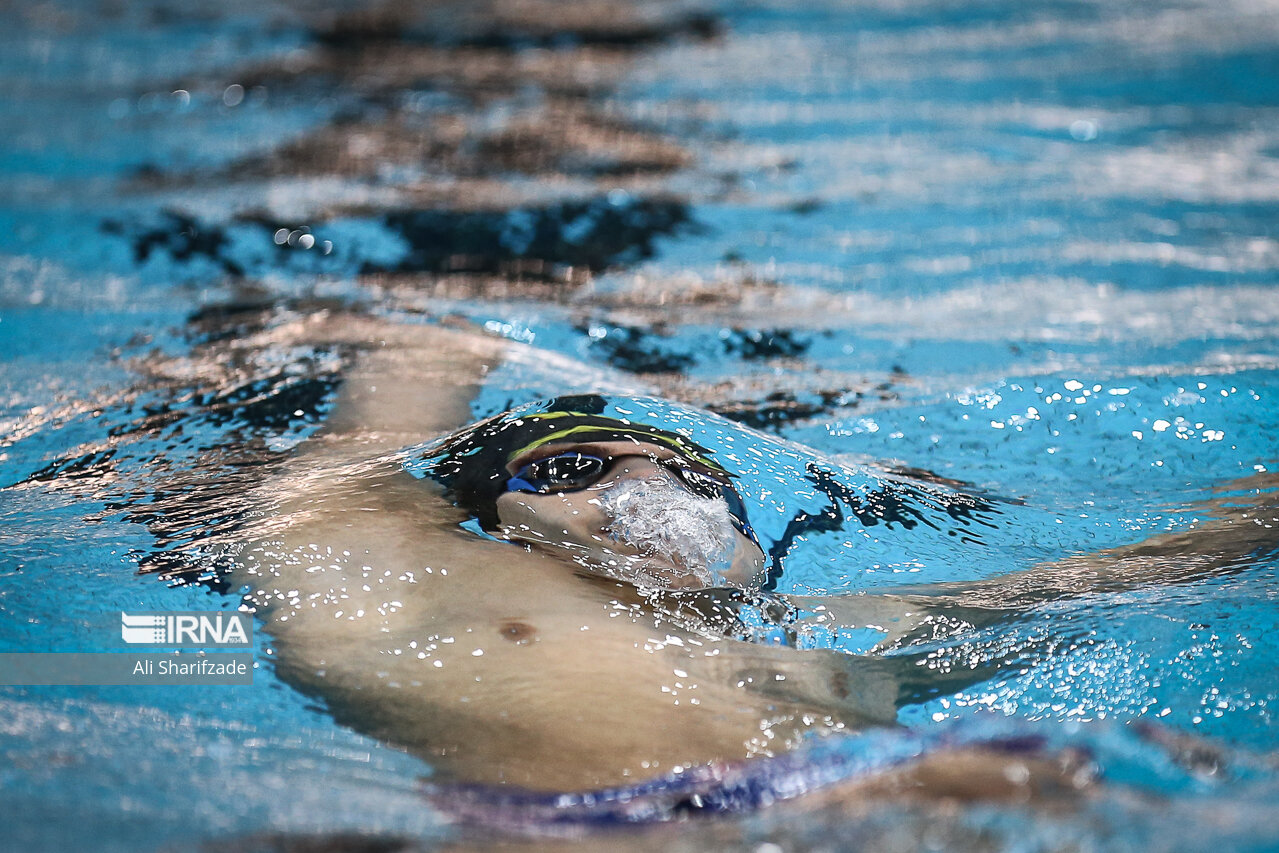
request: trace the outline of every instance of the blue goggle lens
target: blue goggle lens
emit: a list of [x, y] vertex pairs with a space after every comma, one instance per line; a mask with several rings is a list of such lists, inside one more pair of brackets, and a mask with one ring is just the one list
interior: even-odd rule
[[597, 457], [575, 452], [561, 454], [529, 462], [520, 468], [507, 484], [507, 490], [543, 494], [579, 490], [588, 487], [604, 473], [606, 461]]
[[[586, 488], [598, 481], [613, 460], [576, 452], [569, 452], [532, 461], [524, 465], [507, 482], [507, 491], [541, 494], [549, 494], [576, 491]], [[661, 464], [673, 473], [689, 491], [703, 498], [712, 499], [720, 498], [726, 501], [735, 527], [758, 546], [758, 539], [747, 521], [745, 508], [740, 497], [731, 485], [712, 475], [680, 465], [676, 460], [665, 460]]]

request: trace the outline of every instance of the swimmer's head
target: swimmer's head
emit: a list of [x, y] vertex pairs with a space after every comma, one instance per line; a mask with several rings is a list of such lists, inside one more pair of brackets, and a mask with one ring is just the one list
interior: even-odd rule
[[647, 588], [685, 589], [727, 585], [750, 590], [763, 580], [764, 557], [730, 473], [706, 449], [677, 432], [601, 414], [606, 404], [600, 396], [562, 397], [543, 407], [495, 416], [453, 436], [433, 448], [428, 475], [444, 484], [458, 503], [472, 512], [485, 530], [493, 535], [560, 551], [585, 568]]

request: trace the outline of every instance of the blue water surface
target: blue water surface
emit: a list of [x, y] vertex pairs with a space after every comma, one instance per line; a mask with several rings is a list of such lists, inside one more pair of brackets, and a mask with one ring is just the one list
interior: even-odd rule
[[[789, 556], [780, 591], [823, 594], [978, 580], [1191, 528], [1214, 498], [1274, 493], [1279, 408], [1279, 15], [1255, 2], [755, 2], [710, 4], [725, 30], [714, 41], [678, 41], [643, 54], [606, 107], [681, 140], [695, 156], [664, 188], [687, 197], [695, 226], [660, 238], [653, 258], [597, 276], [587, 300], [442, 298], [435, 307], [565, 358], [578, 369], [502, 367], [479, 396], [475, 414], [599, 385], [682, 397], [714, 408], [724, 387], [784, 389], [813, 412], [767, 424], [779, 460], [821, 458], [856, 475], [867, 464], [923, 468], [1000, 499], [1001, 523], [966, 548], [901, 531], [851, 528], [807, 536]], [[69, 2], [0, 13], [0, 480], [0, 651], [109, 648], [92, 627], [115, 610], [236, 608], [239, 600], [199, 585], [171, 586], [136, 571], [155, 538], [112, 499], [59, 488], [59, 475], [18, 486], [41, 467], [91, 453], [146, 406], [119, 400], [140, 382], [131, 360], [186, 351], [185, 318], [236, 290], [220, 259], [157, 253], [140, 260], [114, 223], [164, 228], [176, 206], [222, 224], [240, 274], [276, 297], [324, 295], [399, 314], [359, 279], [366, 263], [391, 264], [410, 250], [376, 215], [351, 212], [311, 222], [331, 253], [281, 253], [268, 233], [231, 215], [255, 204], [305, 212], [315, 196], [352, 194], [350, 185], [279, 181], [248, 190], [209, 183], [155, 190], [136, 180], [147, 169], [212, 173], [253, 152], [272, 150], [335, 118], [340, 101], [223, 87], [246, 66], [308, 48], [312, 37], [286, 5], [224, 4], [214, 11], [160, 3], [122, 11]], [[1279, 557], [1270, 550], [1239, 570], [1186, 583], [1049, 602], [1012, 621], [928, 646], [936, 667], [993, 664], [989, 679], [900, 712], [912, 732], [1032, 731], [1092, 755], [1102, 777], [1129, 792], [1072, 823], [1034, 809], [966, 808], [958, 820], [1001, 849], [1134, 849], [1275, 849], [1279, 612]], [[253, 688], [0, 688], [0, 822], [13, 849], [154, 849], [271, 831], [384, 833], [432, 842], [456, 836], [419, 796], [429, 764], [349, 730], [274, 677], [270, 639], [259, 635]], [[121, 470], [189, 465], [228, 431], [211, 420], [125, 447]], [[693, 311], [609, 310], [609, 301], [662, 288], [740, 290], [740, 298]], [[1201, 738], [1221, 755], [1219, 772], [1187, 767], [1140, 732], [1147, 722], [1172, 737]], [[680, 381], [621, 373], [615, 345], [638, 329], [647, 354], [677, 366]], [[743, 486], [783, 520], [818, 498], [798, 480], [781, 496], [759, 472]], [[778, 833], [803, 850], [821, 842], [765, 814], [740, 824], [742, 849]], [[812, 643], [863, 652], [876, 636], [812, 638]], [[758, 358], [742, 340], [774, 340], [785, 331], [783, 352]], [[827, 749], [876, 750], [876, 739], [851, 736]], [[712, 439], [736, 434], [709, 418], [697, 425]]]

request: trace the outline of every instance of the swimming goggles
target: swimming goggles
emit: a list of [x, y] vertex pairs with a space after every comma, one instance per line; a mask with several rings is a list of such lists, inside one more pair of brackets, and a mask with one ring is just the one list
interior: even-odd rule
[[645, 456], [668, 471], [690, 492], [705, 499], [724, 499], [736, 528], [758, 545], [754, 531], [746, 520], [746, 510], [740, 496], [725, 475], [707, 470], [699, 470], [676, 458], [658, 459], [644, 453], [630, 453], [614, 456], [598, 456], [578, 451], [569, 451], [529, 461], [521, 466], [506, 484], [507, 491], [545, 495], [581, 491], [599, 482], [618, 460], [633, 456]]
[[[599, 481], [616, 460], [631, 456], [647, 456], [639, 453], [603, 457], [576, 451], [569, 451], [531, 461], [523, 465], [507, 483], [506, 490], [540, 494], [550, 494], [583, 490]], [[670, 472], [689, 490], [701, 497], [714, 499], [721, 496], [723, 490], [733, 488], [727, 481], [710, 472], [696, 470], [675, 458], [659, 459], [647, 457]]]

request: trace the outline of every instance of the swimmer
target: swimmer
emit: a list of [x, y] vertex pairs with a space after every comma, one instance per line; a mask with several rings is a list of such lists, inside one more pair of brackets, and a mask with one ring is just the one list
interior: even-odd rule
[[[580, 791], [628, 785], [688, 768], [785, 753], [810, 736], [891, 723], [918, 677], [912, 656], [851, 655], [746, 642], [734, 631], [741, 607], [807, 612], [814, 623], [890, 625], [888, 645], [942, 618], [961, 626], [1000, 619], [1052, 597], [1167, 582], [1228, 567], [1273, 532], [1227, 516], [1194, 534], [1172, 536], [991, 581], [811, 601], [768, 593], [770, 565], [732, 471], [716, 453], [676, 431], [603, 413], [585, 397], [515, 411], [469, 426], [469, 405], [487, 372], [516, 346], [472, 332], [435, 326], [399, 327], [364, 319], [311, 320], [298, 334], [359, 350], [324, 428], [300, 447], [288, 471], [261, 489], [261, 505], [271, 507], [254, 540], [241, 544], [235, 575], [272, 636], [279, 677], [324, 701], [338, 721], [424, 756], [441, 781], [513, 785], [541, 791]], [[1150, 559], [1157, 553], [1181, 554], [1178, 560]], [[962, 767], [986, 760], [968, 753]]]
[[[903, 671], [914, 662], [763, 646], [710, 629], [700, 613], [653, 606], [654, 590], [759, 586], [763, 557], [728, 474], [705, 449], [656, 429], [579, 418], [561, 435], [562, 419], [531, 417], [526, 423], [540, 433], [498, 428], [500, 441], [474, 442], [497, 422], [466, 430], [438, 446], [471, 463], [458, 469], [443, 459], [430, 476], [414, 475], [402, 447], [420, 445], [463, 426], [484, 371], [504, 357], [507, 344], [478, 334], [437, 327], [400, 328], [345, 319], [324, 327], [314, 320], [299, 333], [361, 347], [362, 355], [347, 375], [325, 427], [300, 447], [288, 471], [264, 486], [256, 502], [273, 509], [253, 527], [260, 537], [239, 547], [234, 582], [245, 584], [273, 642], [279, 676], [323, 700], [339, 721], [425, 756], [441, 778], [549, 790], [586, 790], [659, 776], [676, 768], [785, 752], [810, 734], [894, 722]], [[683, 512], [687, 536], [670, 536], [668, 510]]]
[[644, 591], [719, 588], [753, 589], [761, 583], [765, 558], [729, 472], [704, 448], [669, 430], [581, 411], [604, 406], [600, 397], [573, 397], [553, 402], [548, 411], [530, 411], [492, 418], [451, 438], [440, 446], [432, 475], [488, 529], [504, 538], [558, 550], [588, 570], [631, 583]]

